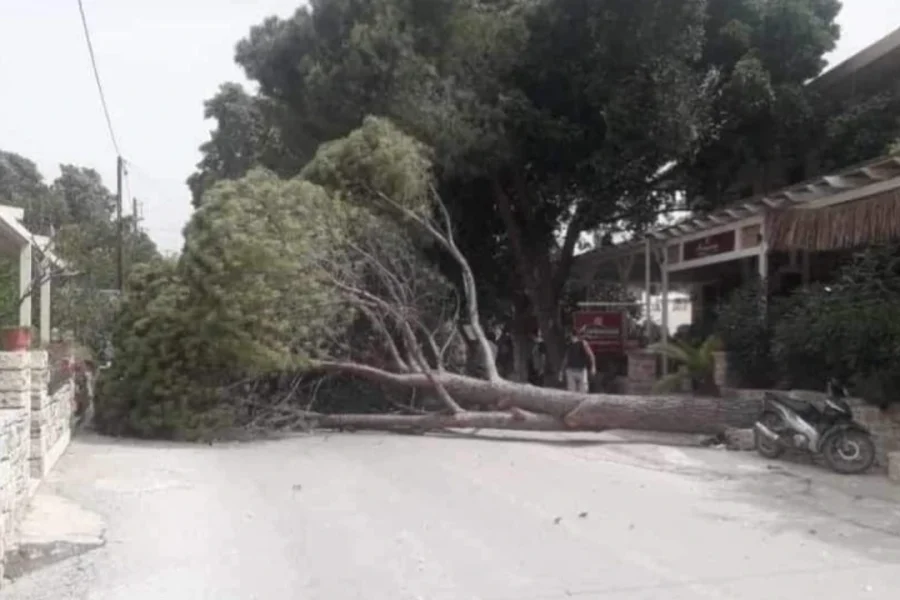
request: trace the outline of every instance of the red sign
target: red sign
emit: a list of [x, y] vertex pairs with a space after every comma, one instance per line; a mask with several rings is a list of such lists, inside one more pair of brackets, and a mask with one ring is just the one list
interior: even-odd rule
[[694, 240], [683, 243], [683, 261], [689, 261], [733, 251], [736, 247], [736, 230], [732, 230], [725, 232]]
[[623, 352], [625, 339], [625, 314], [621, 311], [584, 310], [573, 313], [573, 324], [575, 332], [580, 332], [582, 336], [596, 353], [604, 353]]

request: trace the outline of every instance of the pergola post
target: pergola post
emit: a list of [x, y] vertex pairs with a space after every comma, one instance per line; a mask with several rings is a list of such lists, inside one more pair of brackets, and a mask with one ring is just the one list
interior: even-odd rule
[[31, 298], [34, 290], [32, 289], [33, 277], [32, 269], [33, 253], [33, 245], [27, 242], [20, 250], [19, 261], [19, 292], [20, 296], [19, 313], [19, 327], [31, 327], [32, 323], [32, 305]]
[[[668, 344], [668, 302], [669, 280], [669, 269], [667, 251], [667, 247], [663, 245], [655, 248], [656, 259], [661, 275], [660, 305], [661, 309], [661, 324], [660, 343]], [[662, 354], [662, 376], [668, 375], [668, 359], [665, 353]]]
[[[668, 304], [669, 282], [669, 269], [667, 252], [665, 246], [660, 253], [660, 264], [662, 284], [661, 297], [661, 308], [662, 312], [661, 317], [661, 342], [668, 344]], [[662, 357], [662, 374], [665, 378], [669, 373], [668, 356], [664, 353]]]
[[652, 324], [651, 311], [652, 307], [651, 300], [651, 290], [652, 280], [651, 276], [652, 268], [652, 250], [651, 241], [648, 236], [645, 241], [645, 319], [645, 331], [648, 344], [652, 339]]
[[758, 262], [758, 274], [764, 290], [768, 291], [769, 258], [768, 253], [769, 250], [767, 236], [766, 224], [765, 218], [761, 224], [760, 232], [761, 234], [761, 240], [759, 245]]
[[42, 279], [40, 289], [40, 330], [39, 335], [40, 342], [44, 345], [48, 344], [51, 340], [51, 277], [50, 277], [52, 266], [47, 260], [43, 262], [41, 275]]

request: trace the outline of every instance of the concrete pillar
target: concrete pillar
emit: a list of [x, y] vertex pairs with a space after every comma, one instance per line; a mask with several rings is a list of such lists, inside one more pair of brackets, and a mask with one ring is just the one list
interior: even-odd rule
[[758, 264], [758, 275], [763, 287], [763, 289], [768, 290], [769, 263], [769, 250], [765, 222], [762, 223], [761, 230], [761, 242], [759, 247]]
[[[662, 311], [661, 322], [661, 341], [667, 344], [669, 336], [669, 306], [668, 302], [669, 290], [669, 272], [668, 257], [665, 252], [661, 252], [660, 266], [662, 273], [662, 284], [661, 307]], [[669, 374], [669, 363], [667, 354], [663, 354], [662, 359], [662, 375], [665, 376]]]
[[645, 241], [645, 285], [644, 289], [645, 297], [645, 319], [646, 317], [645, 327], [646, 339], [649, 344], [652, 340], [651, 297], [652, 251], [651, 241], [649, 237]]
[[32, 323], [32, 304], [31, 300], [34, 290], [32, 290], [33, 277], [32, 270], [33, 253], [31, 244], [27, 244], [20, 250], [19, 263], [19, 288], [21, 301], [19, 309], [19, 325], [22, 327], [31, 327]]
[[[51, 339], [51, 281], [48, 273], [42, 273], [42, 282], [40, 288], [40, 342], [43, 347], [50, 343]], [[46, 265], [45, 268], [50, 269], [50, 265]]]
[[651, 393], [657, 377], [657, 354], [645, 351], [630, 351], [627, 357], [627, 393], [637, 395], [645, 395]]

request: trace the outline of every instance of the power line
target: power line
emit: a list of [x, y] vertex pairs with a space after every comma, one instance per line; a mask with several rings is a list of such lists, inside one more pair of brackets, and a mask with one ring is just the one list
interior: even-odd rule
[[98, 70], [96, 60], [82, 0], [78, 0], [78, 5], [85, 36], [93, 71], [110, 136], [117, 155], [121, 156], [116, 136], [113, 127], [104, 91]]

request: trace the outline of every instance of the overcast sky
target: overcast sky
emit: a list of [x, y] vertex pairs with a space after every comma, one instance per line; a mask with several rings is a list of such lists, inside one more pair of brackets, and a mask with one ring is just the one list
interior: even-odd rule
[[[303, 0], [83, 0], [114, 126], [123, 156], [134, 165], [129, 174], [130, 192], [144, 203], [144, 225], [163, 250], [178, 250], [182, 244], [180, 231], [190, 214], [190, 197], [184, 182], [199, 158], [198, 147], [207, 137], [211, 124], [203, 121], [202, 104], [223, 81], [244, 79], [233, 61], [234, 44], [267, 15], [289, 16]], [[36, 161], [47, 180], [56, 177], [60, 162], [97, 168], [111, 189], [115, 183], [115, 156], [97, 94], [75, 0], [0, 0], [0, 149], [16, 152]], [[847, 0], [840, 20], [844, 32], [837, 50], [830, 58], [835, 65], [900, 26], [900, 0]]]

